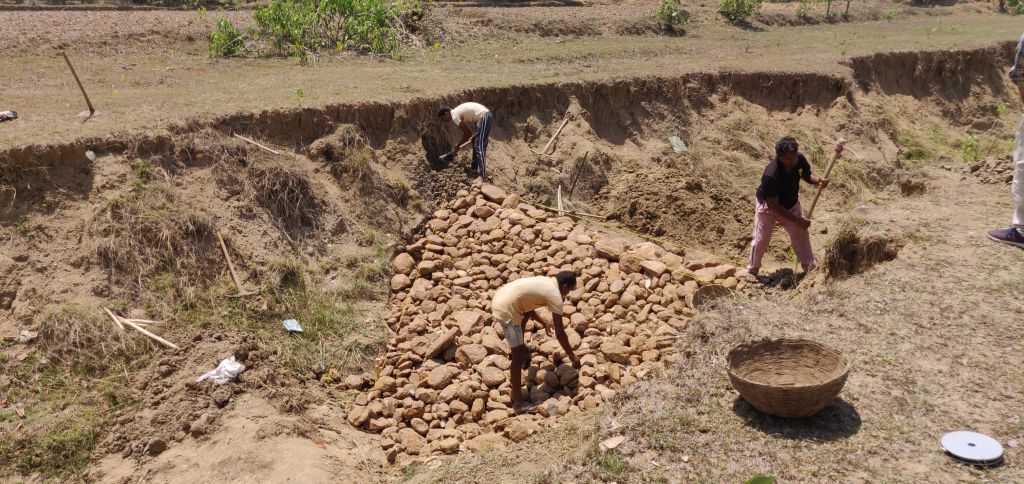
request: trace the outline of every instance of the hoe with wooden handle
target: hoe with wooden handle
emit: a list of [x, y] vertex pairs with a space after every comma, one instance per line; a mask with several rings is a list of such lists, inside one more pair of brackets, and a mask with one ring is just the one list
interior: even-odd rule
[[86, 121], [96, 115], [96, 111], [91, 102], [81, 81], [80, 80], [78, 75], [66, 53], [62, 51], [61, 54], [66, 62], [77, 84], [81, 91], [89, 109], [88, 116], [85, 116], [84, 112], [80, 114]]
[[[814, 211], [815, 207], [824, 188], [823, 187], [819, 187], [813, 199], [810, 207], [807, 213], [806, 218], [810, 220]], [[840, 155], [841, 151], [837, 150], [836, 151], [830, 162], [827, 166], [824, 176], [824, 178], [828, 179]], [[846, 142], [841, 139], [836, 142], [837, 146]]]
[[237, 294], [229, 295], [229, 297], [237, 298], [238, 297], [244, 297], [256, 294], [258, 293], [255, 291], [250, 291], [243, 289], [241, 282], [237, 275], [231, 258], [219, 230], [215, 232], [222, 250], [229, 269], [230, 274], [238, 292]]

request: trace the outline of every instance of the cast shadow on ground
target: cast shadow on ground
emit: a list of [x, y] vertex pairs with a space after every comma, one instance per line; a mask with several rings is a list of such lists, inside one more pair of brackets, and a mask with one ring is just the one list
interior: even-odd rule
[[760, 277], [761, 283], [767, 288], [777, 288], [783, 290], [788, 290], [797, 287], [807, 274], [805, 273], [796, 273], [793, 269], [787, 268], [781, 268], [769, 274]]
[[813, 416], [795, 419], [789, 419], [767, 415], [755, 409], [741, 397], [737, 396], [734, 402], [733, 409], [734, 413], [745, 421], [747, 425], [770, 435], [796, 440], [805, 440], [822, 442], [839, 440], [850, 437], [858, 432], [862, 423], [861, 418], [856, 409], [842, 398], [837, 398], [834, 403]]

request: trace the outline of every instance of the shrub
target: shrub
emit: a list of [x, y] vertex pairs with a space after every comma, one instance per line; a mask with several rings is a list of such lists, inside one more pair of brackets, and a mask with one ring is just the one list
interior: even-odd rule
[[685, 32], [689, 22], [690, 14], [681, 8], [681, 0], [662, 0], [661, 4], [655, 12], [654, 17], [661, 25], [664, 30], [668, 32], [678, 33]]
[[895, 20], [898, 16], [898, 12], [895, 8], [891, 8], [884, 11], [881, 16], [881, 19], [889, 21]]
[[796, 15], [801, 18], [807, 18], [809, 15], [811, 6], [811, 2], [808, 0], [802, 0], [798, 5], [795, 10]]
[[967, 134], [961, 144], [961, 153], [963, 160], [969, 163], [974, 163], [981, 159], [981, 152], [980, 141], [977, 135], [971, 134]]
[[219, 57], [228, 57], [238, 55], [242, 50], [244, 46], [244, 39], [242, 35], [233, 25], [228, 19], [219, 19], [214, 30], [210, 37], [210, 56], [214, 58]]
[[269, 40], [277, 52], [306, 60], [310, 54], [335, 49], [385, 55], [395, 55], [400, 45], [400, 38], [415, 28], [415, 24], [423, 17], [426, 7], [424, 2], [416, 0], [274, 0], [271, 4], [254, 12], [258, 35]]
[[1008, 0], [1007, 4], [1010, 12], [1019, 15], [1024, 15], [1024, 0]]
[[759, 11], [763, 0], [720, 0], [719, 7], [719, 12], [725, 16], [730, 22], [735, 24], [743, 22], [749, 17]]

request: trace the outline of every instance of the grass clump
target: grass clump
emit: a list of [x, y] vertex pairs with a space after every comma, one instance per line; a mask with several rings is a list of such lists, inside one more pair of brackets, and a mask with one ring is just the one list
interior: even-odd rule
[[252, 165], [247, 169], [245, 182], [249, 191], [255, 198], [257, 203], [264, 208], [287, 232], [296, 233], [321, 228], [324, 207], [308, 174], [300, 169], [282, 164], [261, 163]]
[[732, 24], [740, 24], [746, 22], [749, 17], [759, 12], [762, 4], [762, 0], [720, 0], [718, 11], [729, 20]]
[[210, 37], [210, 57], [213, 58], [233, 57], [242, 53], [244, 49], [244, 38], [241, 32], [235, 28], [233, 24], [227, 19], [220, 19], [217, 23], [215, 29]]
[[676, 34], [685, 32], [689, 24], [690, 14], [681, 7], [681, 0], [662, 0], [653, 17], [658, 21], [664, 31]]
[[124, 337], [111, 337], [111, 322], [102, 317], [99, 309], [68, 306], [51, 310], [42, 317], [38, 342], [39, 352], [22, 362], [0, 361], [2, 373], [11, 377], [9, 385], [0, 387], [0, 401], [20, 402], [25, 418], [0, 412], [0, 423], [18, 418], [20, 424], [0, 442], [0, 477], [36, 474], [58, 482], [77, 477], [88, 463], [103, 430], [109, 424], [115, 411], [134, 402], [127, 385], [127, 375], [135, 366], [135, 359], [153, 348], [142, 336]]
[[214, 276], [207, 270], [209, 263], [217, 254], [213, 222], [209, 214], [192, 208], [178, 196], [170, 184], [160, 181], [150, 181], [148, 163], [136, 164], [135, 190], [127, 196], [109, 200], [105, 212], [94, 223], [101, 240], [94, 251], [101, 264], [113, 273], [126, 276], [130, 282], [150, 274], [168, 272], [176, 274], [183, 287], [206, 285]]

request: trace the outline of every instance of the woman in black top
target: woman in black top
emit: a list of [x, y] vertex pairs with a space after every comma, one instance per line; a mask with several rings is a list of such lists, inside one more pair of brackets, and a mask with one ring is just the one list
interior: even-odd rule
[[[814, 269], [816, 265], [808, 231], [811, 221], [803, 217], [799, 199], [799, 188], [800, 180], [822, 188], [828, 185], [828, 179], [814, 175], [805, 157], [799, 153], [797, 140], [787, 136], [778, 141], [776, 145], [776, 156], [765, 168], [756, 195], [757, 202], [751, 254], [748, 269], [752, 280], [756, 280], [763, 257], [769, 245], [776, 226], [781, 225], [789, 234], [794, 251], [805, 272]], [[842, 152], [843, 144], [837, 144], [835, 148], [837, 152]]]

